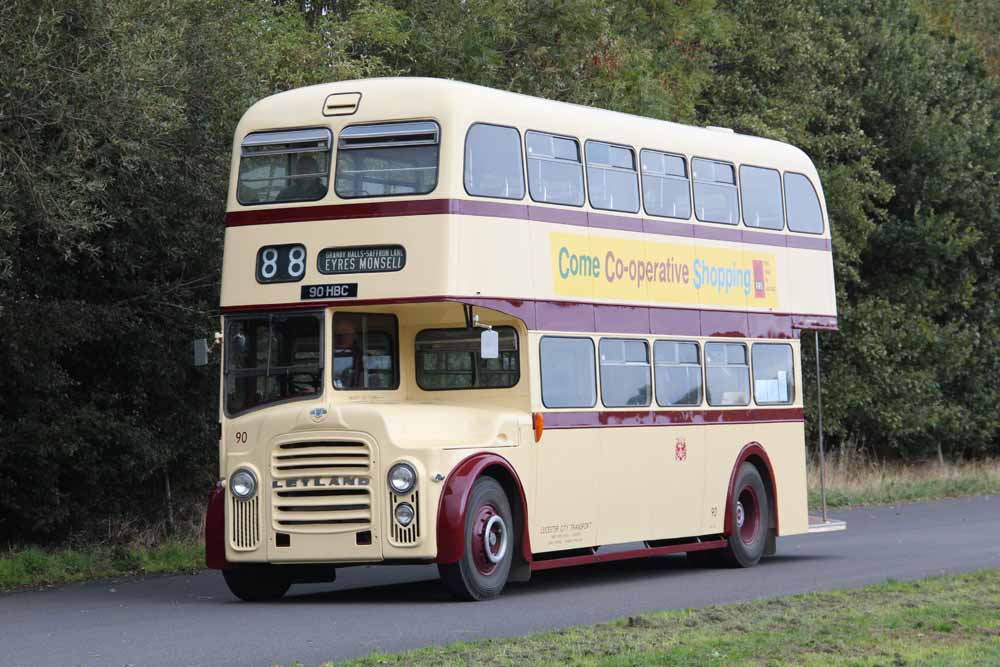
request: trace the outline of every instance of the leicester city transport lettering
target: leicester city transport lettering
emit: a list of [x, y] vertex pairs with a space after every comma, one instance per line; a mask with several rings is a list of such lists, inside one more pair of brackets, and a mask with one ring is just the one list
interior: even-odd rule
[[666, 303], [677, 303], [758, 308], [774, 308], [778, 306], [777, 265], [774, 253], [755, 250], [740, 250], [576, 234], [550, 233], [550, 239], [554, 289], [558, 296]]
[[317, 266], [320, 273], [330, 275], [356, 273], [393, 272], [400, 271], [406, 264], [406, 251], [401, 245], [381, 245], [379, 246], [367, 246], [323, 249], [318, 255]]

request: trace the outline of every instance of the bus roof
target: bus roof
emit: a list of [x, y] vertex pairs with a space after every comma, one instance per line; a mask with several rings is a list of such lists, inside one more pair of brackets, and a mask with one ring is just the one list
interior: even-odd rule
[[515, 93], [452, 80], [415, 77], [386, 77], [319, 84], [279, 93], [258, 101], [243, 116], [237, 130], [237, 139], [252, 131], [313, 124], [326, 120], [355, 122], [353, 117], [337, 116], [324, 119], [322, 112], [325, 100], [331, 94], [357, 92], [361, 95], [357, 113], [360, 122], [414, 118], [450, 119], [463, 128], [474, 122], [488, 122], [575, 136], [582, 140], [591, 139], [756, 165], [780, 167], [784, 170], [805, 173], [819, 186], [819, 180], [812, 162], [803, 151], [788, 143], [737, 133], [726, 128], [700, 127]]

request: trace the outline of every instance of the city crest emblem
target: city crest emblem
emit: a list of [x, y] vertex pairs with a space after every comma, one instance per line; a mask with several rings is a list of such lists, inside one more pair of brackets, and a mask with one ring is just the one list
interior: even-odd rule
[[686, 460], [687, 456], [687, 447], [685, 439], [680, 437], [676, 439], [675, 450], [675, 454], [676, 460], [682, 462]]

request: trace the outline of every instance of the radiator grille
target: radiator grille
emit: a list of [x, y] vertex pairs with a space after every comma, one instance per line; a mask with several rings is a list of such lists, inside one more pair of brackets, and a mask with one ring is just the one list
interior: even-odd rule
[[[420, 514], [418, 498], [419, 493], [415, 491], [407, 496], [398, 496], [390, 492], [388, 506], [390, 510], [390, 541], [393, 545], [402, 546], [408, 546], [416, 544], [419, 540], [420, 534], [419, 518]], [[394, 517], [395, 506], [402, 502], [408, 502], [414, 507], [414, 520], [410, 525], [404, 528], [397, 523]]]
[[372, 507], [370, 490], [372, 453], [367, 443], [355, 441], [324, 441], [281, 444], [272, 454], [272, 479], [275, 483], [272, 489], [272, 516], [276, 528], [283, 531], [298, 532], [345, 532], [370, 529], [372, 519]]
[[231, 498], [231, 515], [232, 519], [231, 526], [231, 542], [234, 550], [245, 551], [253, 550], [258, 547], [260, 540], [260, 526], [258, 509], [259, 505], [258, 496], [248, 500], [239, 500], [235, 498]]

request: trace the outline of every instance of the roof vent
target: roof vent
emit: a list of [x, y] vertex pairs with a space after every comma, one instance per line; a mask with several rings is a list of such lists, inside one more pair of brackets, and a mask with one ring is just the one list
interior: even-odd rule
[[357, 111], [361, 97], [361, 93], [355, 92], [353, 93], [341, 93], [328, 95], [324, 103], [323, 110], [323, 116], [337, 116], [352, 115]]
[[705, 130], [706, 129], [710, 131], [732, 134], [736, 133], [732, 130], [734, 129], [725, 127], [717, 126], [706, 126]]

